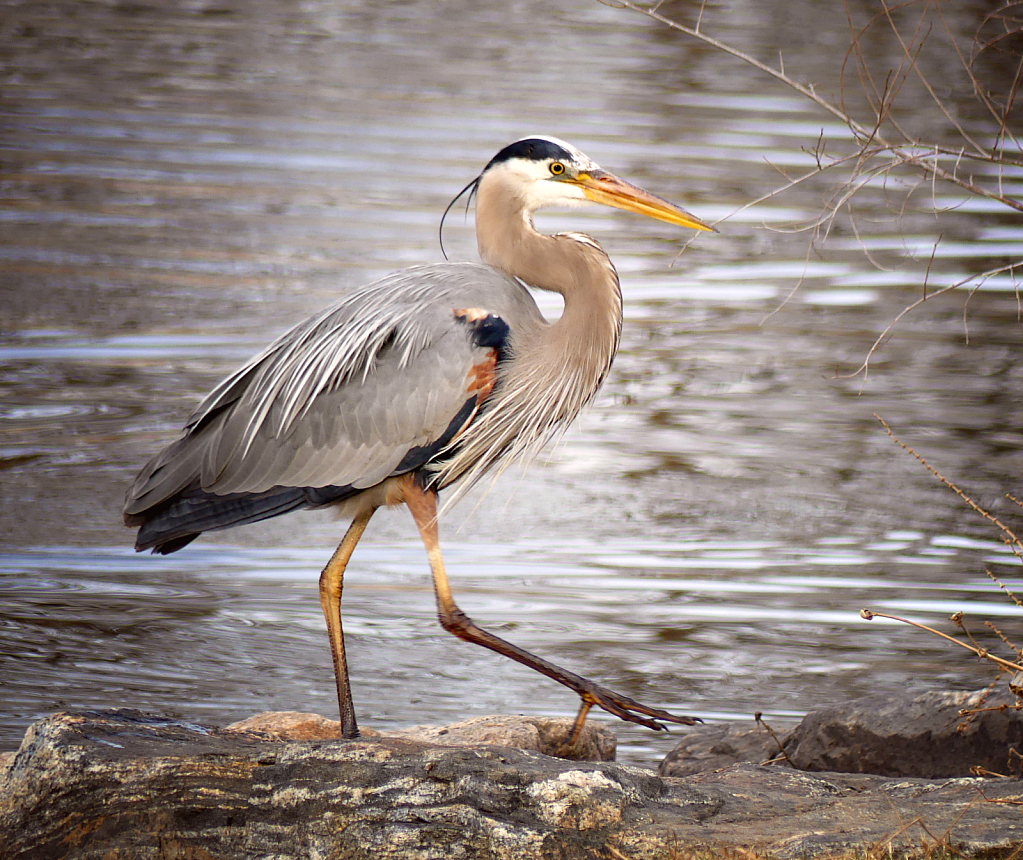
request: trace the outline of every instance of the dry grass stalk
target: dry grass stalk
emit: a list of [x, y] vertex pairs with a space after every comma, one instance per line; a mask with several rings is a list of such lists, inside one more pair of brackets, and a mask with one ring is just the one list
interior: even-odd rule
[[[978, 643], [965, 624], [963, 612], [956, 612], [949, 618], [968, 641], [957, 638], [918, 622], [892, 615], [863, 609], [860, 614], [866, 620], [881, 617], [911, 625], [953, 643], [994, 664], [999, 671], [987, 692], [997, 684], [1005, 673], [1012, 672], [1013, 676], [1008, 685], [1010, 690], [1017, 699], [1016, 709], [1023, 709], [1023, 683], [1016, 683], [1017, 673], [1023, 673], [1023, 648], [1014, 644], [994, 623], [988, 621], [984, 624], [1000, 641], [1014, 653], [1016, 661], [1007, 660], [994, 654]], [[955, 493], [969, 507], [999, 529], [1003, 541], [1019, 560], [1023, 562], [1023, 543], [1017, 535], [999, 519], [977, 504], [955, 484], [943, 476], [919, 454], [896, 437], [887, 423], [879, 416], [874, 414], [890, 438], [905, 451], [910, 454], [944, 485]], [[988, 569], [987, 574], [1017, 606], [1023, 608], [1023, 603]], [[1001, 705], [991, 708], [977, 708], [961, 711], [959, 715], [969, 717], [986, 710], [1006, 710], [1008, 705]], [[1018, 500], [1008, 497], [1018, 504]]]
[[778, 754], [761, 764], [768, 765], [781, 761], [786, 761], [794, 768], [795, 768], [788, 756], [781, 741], [773, 729], [762, 719], [762, 712], [758, 711], [754, 715], [755, 722], [766, 730], [774, 741], [778, 748]]
[[[894, 434], [887, 423], [875, 413], [874, 417], [881, 423], [889, 437], [904, 450], [911, 455], [942, 483], [954, 492], [973, 510], [997, 527], [1002, 534], [1003, 541], [1018, 559], [1023, 563], [1023, 543], [1015, 533], [997, 518], [979, 506], [958, 487], [935, 470], [924, 458], [911, 448], [900, 441]], [[1019, 601], [1010, 593], [1010, 597], [1019, 605]], [[997, 582], [996, 578], [988, 571], [989, 576]], [[1016, 501], [1012, 496], [1007, 494], [1007, 497]]]

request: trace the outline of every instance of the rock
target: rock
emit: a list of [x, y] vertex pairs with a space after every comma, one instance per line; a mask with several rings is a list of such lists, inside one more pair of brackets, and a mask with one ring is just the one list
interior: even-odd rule
[[579, 761], [615, 761], [617, 739], [607, 726], [591, 721], [586, 722], [575, 744], [569, 748], [567, 742], [575, 720], [511, 715], [477, 717], [445, 726], [418, 726], [387, 733], [391, 737], [400, 737], [439, 744], [464, 746], [497, 745], [535, 751], [550, 756]]
[[739, 764], [718, 772], [706, 773], [683, 780], [690, 787], [725, 799], [713, 818], [713, 830], [721, 834], [730, 825], [737, 829], [730, 842], [754, 835], [759, 841], [746, 843], [779, 858], [825, 858], [835, 856], [848, 860], [851, 853], [873, 857], [902, 856], [902, 852], [915, 850], [914, 856], [934, 856], [937, 847], [953, 848], [957, 857], [1007, 857], [1023, 843], [1023, 818], [1017, 809], [1006, 815], [1009, 806], [1023, 801], [1023, 782], [1016, 780], [985, 780], [977, 778], [948, 780], [892, 779], [877, 776], [829, 773], [811, 774], [784, 768]]
[[644, 770], [611, 763], [578, 763], [499, 746], [455, 747], [391, 737], [332, 740], [285, 741], [251, 731], [228, 731], [124, 710], [56, 715], [31, 726], [12, 764], [0, 776], [0, 859], [5, 860], [111, 860], [214, 857], [223, 860], [338, 858], [422, 860], [526, 860], [624, 857], [633, 860], [684, 856], [683, 849], [699, 845], [724, 855], [727, 848], [751, 848], [785, 858], [820, 857], [842, 849], [892, 845], [894, 849], [934, 845], [944, 834], [963, 858], [996, 850], [1003, 857], [1023, 839], [1023, 783], [1017, 780], [891, 780], [879, 776], [817, 774], [746, 764], [683, 779], [663, 778]]
[[[810, 713], [793, 732], [784, 749], [796, 769], [933, 778], [969, 776], [974, 766], [997, 773], [1018, 775], [1023, 762], [1018, 754], [1023, 752], [1023, 712], [1008, 707], [1016, 701], [1007, 694], [992, 694], [985, 699], [984, 692], [958, 692], [936, 691], [902, 699], [889, 696], [869, 697]], [[993, 708], [967, 717], [959, 717], [960, 709]]]
[[760, 764], [777, 759], [780, 755], [779, 741], [784, 744], [788, 732], [783, 731], [777, 734], [778, 741], [763, 727], [750, 728], [733, 724], [712, 724], [697, 726], [687, 730], [683, 739], [661, 762], [658, 772], [661, 776], [680, 777], [723, 768], [734, 764], [747, 762]]
[[[277, 740], [337, 740], [342, 738], [341, 723], [313, 713], [289, 711], [264, 712], [226, 726], [225, 731], [247, 732], [265, 735]], [[372, 729], [363, 728], [361, 733], [366, 737], [378, 737], [380, 733]]]
[[[363, 737], [394, 737], [452, 746], [497, 745], [538, 752], [551, 756], [580, 761], [614, 761], [616, 756], [616, 738], [608, 728], [591, 720], [585, 724], [575, 744], [569, 748], [567, 741], [574, 724], [573, 720], [538, 717], [501, 715], [476, 717], [445, 726], [420, 725], [386, 733], [363, 727], [360, 731]], [[266, 712], [227, 726], [226, 730], [263, 733], [279, 740], [341, 739], [341, 723], [315, 714], [296, 712]]]

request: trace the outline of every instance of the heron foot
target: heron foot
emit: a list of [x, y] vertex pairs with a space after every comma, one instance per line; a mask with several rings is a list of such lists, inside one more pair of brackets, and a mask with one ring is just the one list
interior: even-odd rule
[[678, 716], [663, 710], [647, 706], [627, 696], [614, 692], [580, 676], [575, 676], [568, 680], [561, 681], [578, 693], [582, 701], [569, 741], [570, 745], [574, 744], [582, 729], [589, 711], [594, 705], [621, 719], [642, 725], [653, 730], [666, 730], [665, 721], [690, 726], [702, 722], [699, 718], [688, 716]]
[[451, 602], [450, 607], [442, 606], [439, 616], [443, 628], [464, 640], [480, 645], [517, 661], [547, 676], [577, 693], [583, 701], [570, 736], [570, 745], [576, 741], [591, 707], [597, 706], [617, 717], [656, 730], [666, 730], [665, 721], [688, 726], [702, 721], [695, 717], [675, 715], [663, 710], [649, 707], [629, 697], [603, 687], [584, 677], [564, 669], [491, 634], [478, 626]]

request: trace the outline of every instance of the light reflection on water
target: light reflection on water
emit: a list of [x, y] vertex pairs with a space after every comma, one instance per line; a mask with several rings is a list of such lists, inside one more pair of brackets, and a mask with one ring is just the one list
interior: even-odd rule
[[[803, 712], [798, 702], [821, 702], [891, 672], [968, 683], [976, 669], [942, 642], [885, 619], [864, 622], [857, 613], [862, 606], [927, 622], [962, 610], [979, 636], [984, 621], [1020, 623], [1023, 614], [985, 577], [944, 578], [981, 557], [1000, 571], [1016, 571], [1004, 547], [991, 542], [896, 532], [869, 546], [851, 536], [802, 547], [774, 541], [737, 545], [691, 536], [675, 542], [524, 540], [508, 546], [448, 541], [446, 553], [458, 601], [481, 623], [521, 644], [656, 705], [713, 719], [748, 720], [758, 709], [781, 724]], [[246, 549], [227, 546], [164, 558], [140, 558], [126, 549], [55, 547], [0, 554], [0, 649], [11, 669], [3, 681], [5, 709], [14, 716], [0, 737], [7, 747], [17, 742], [23, 722], [57, 708], [100, 707], [114, 694], [140, 708], [223, 724], [268, 707], [334, 713], [329, 658], [314, 582], [325, 553], [318, 550]], [[344, 614], [356, 699], [363, 724], [386, 731], [416, 722], [445, 722], [488, 712], [532, 710], [570, 716], [574, 696], [505, 660], [461, 644], [438, 628], [424, 557], [414, 544], [363, 546], [345, 579]], [[618, 725], [622, 760], [648, 764], [673, 741]], [[1002, 583], [1018, 590], [1023, 581], [1005, 576]]]
[[[14, 746], [29, 721], [61, 707], [137, 707], [220, 723], [271, 708], [334, 712], [331, 672], [315, 580], [342, 528], [326, 514], [300, 515], [209, 538], [168, 559], [132, 554], [118, 505], [135, 470], [170, 438], [208, 388], [287, 327], [363, 283], [401, 266], [437, 261], [439, 213], [500, 145], [537, 130], [567, 138], [609, 168], [721, 225], [684, 251], [676, 229], [604, 210], [545, 216], [543, 229], [590, 231], [607, 247], [621, 275], [627, 313], [621, 354], [592, 410], [532, 468], [507, 472], [488, 497], [475, 496], [445, 517], [443, 542], [456, 594], [468, 613], [520, 644], [644, 701], [709, 718], [794, 717], [823, 702], [874, 692], [985, 685], [988, 675], [944, 644], [895, 623], [859, 619], [861, 605], [936, 623], [959, 608], [1020, 638], [1020, 612], [984, 576], [987, 567], [1019, 587], [1019, 568], [989, 527], [888, 440], [873, 413], [1011, 526], [1023, 467], [1023, 380], [1015, 280], [991, 277], [971, 299], [950, 295], [905, 318], [871, 361], [869, 374], [851, 377], [881, 332], [927, 283], [932, 289], [1021, 255], [1023, 229], [995, 206], [934, 187], [896, 215], [889, 204], [898, 186], [864, 188], [856, 232], [842, 221], [821, 249], [794, 228], [818, 216], [828, 183], [816, 181], [742, 209], [809, 165], [820, 130], [845, 139], [832, 119], [721, 55], [702, 51], [648, 22], [602, 5], [306, 2], [299, 7], [225, 0], [208, 16], [198, 4], [81, 4], [69, 2], [5, 7], [0, 205], [0, 746]], [[519, 710], [572, 716], [572, 695], [500, 657], [461, 645], [438, 628], [423, 552], [406, 516], [379, 516], [346, 577], [345, 609], [358, 709], [367, 724], [385, 728]], [[713, 22], [722, 37], [759, 56], [777, 57], [828, 92], [843, 33], [825, 25], [821, 3], [758, 4]], [[672, 740], [617, 724], [625, 761], [651, 763]], [[474, 256], [473, 223], [454, 210], [445, 227], [445, 246], [455, 259]], [[989, 133], [963, 89], [952, 92], [958, 117], [981, 139]], [[907, 102], [909, 124], [930, 118], [931, 100]], [[948, 11], [950, 27], [975, 27], [966, 8]], [[1004, 194], [1019, 194], [1018, 175], [1005, 174]], [[921, 53], [925, 71], [948, 61]]]

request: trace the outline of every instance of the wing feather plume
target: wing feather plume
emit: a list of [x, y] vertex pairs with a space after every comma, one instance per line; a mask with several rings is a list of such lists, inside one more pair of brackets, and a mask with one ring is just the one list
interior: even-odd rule
[[405, 462], [423, 463], [414, 452], [437, 451], [436, 445], [457, 417], [461, 428], [468, 420], [463, 408], [472, 398], [465, 381], [486, 350], [473, 343], [470, 330], [453, 316], [453, 309], [488, 300], [513, 320], [542, 319], [523, 286], [490, 268], [472, 264], [443, 264], [396, 273], [349, 297], [295, 327], [217, 386], [188, 419], [182, 436], [146, 465], [127, 494], [125, 516], [135, 518], [185, 492], [210, 495], [265, 494], [276, 488], [349, 487], [353, 492], [376, 485]]

